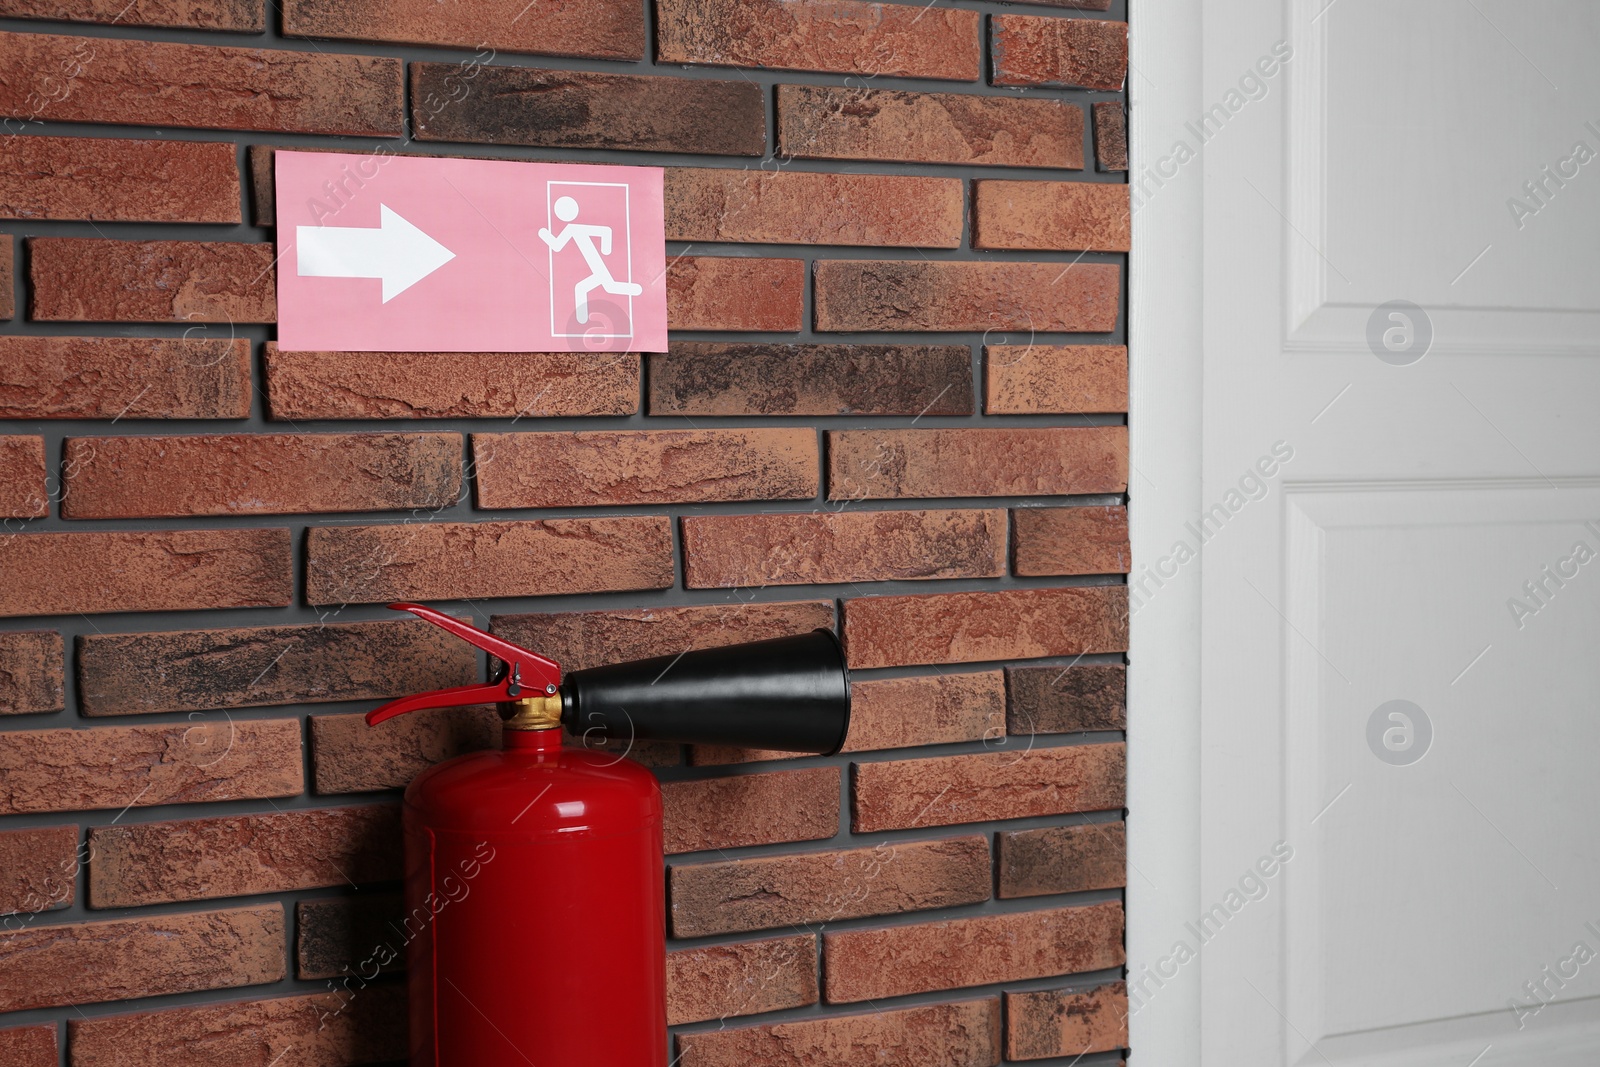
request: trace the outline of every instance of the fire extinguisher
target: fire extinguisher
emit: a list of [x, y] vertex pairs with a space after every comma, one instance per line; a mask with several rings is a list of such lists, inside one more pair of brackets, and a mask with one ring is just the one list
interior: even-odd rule
[[422, 693], [389, 702], [365, 716], [369, 726], [412, 710], [496, 702], [504, 719], [503, 750], [472, 753], [439, 764], [420, 774], [404, 793], [405, 916], [411, 1067], [666, 1067], [664, 884], [661, 794], [653, 773], [614, 752], [562, 745], [563, 729], [588, 740], [659, 740], [829, 754], [842, 747], [849, 723], [849, 678], [838, 639], [828, 630], [563, 673], [556, 662], [423, 605], [393, 603], [485, 650], [499, 660], [496, 681]]

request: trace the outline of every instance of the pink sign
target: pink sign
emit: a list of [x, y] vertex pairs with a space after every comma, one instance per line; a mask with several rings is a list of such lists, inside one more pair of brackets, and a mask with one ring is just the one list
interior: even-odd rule
[[662, 168], [410, 157], [387, 154], [308, 153], [280, 150], [275, 153], [278, 248], [278, 344], [289, 351], [665, 351], [667, 337]]

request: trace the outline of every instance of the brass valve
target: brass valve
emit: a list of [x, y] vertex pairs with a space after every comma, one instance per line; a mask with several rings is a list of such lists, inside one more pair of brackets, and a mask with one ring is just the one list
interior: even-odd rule
[[[562, 709], [562, 695], [558, 692], [553, 694], [532, 696], [500, 704], [505, 728], [519, 730], [541, 730], [559, 728]], [[510, 715], [505, 714], [509, 708]]]

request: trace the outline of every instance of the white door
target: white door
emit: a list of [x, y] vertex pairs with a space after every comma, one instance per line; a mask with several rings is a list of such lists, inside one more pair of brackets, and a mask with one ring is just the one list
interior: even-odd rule
[[1132, 327], [1135, 545], [1129, 908], [1134, 1067], [1382, 1064], [1409, 1067], [1600, 1064], [1600, 6], [1587, 0], [1203, 0], [1194, 12], [1134, 3], [1135, 241]]

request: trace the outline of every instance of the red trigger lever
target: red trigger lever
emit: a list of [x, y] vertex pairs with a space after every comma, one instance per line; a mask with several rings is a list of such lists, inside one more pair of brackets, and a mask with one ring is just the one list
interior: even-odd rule
[[388, 605], [391, 609], [407, 611], [463, 639], [503, 661], [506, 670], [497, 682], [470, 684], [421, 693], [395, 699], [366, 714], [365, 721], [370, 726], [407, 712], [424, 709], [512, 701], [531, 695], [550, 695], [556, 693], [561, 680], [561, 670], [556, 662], [497, 637], [440, 611], [415, 603], [396, 603]]

